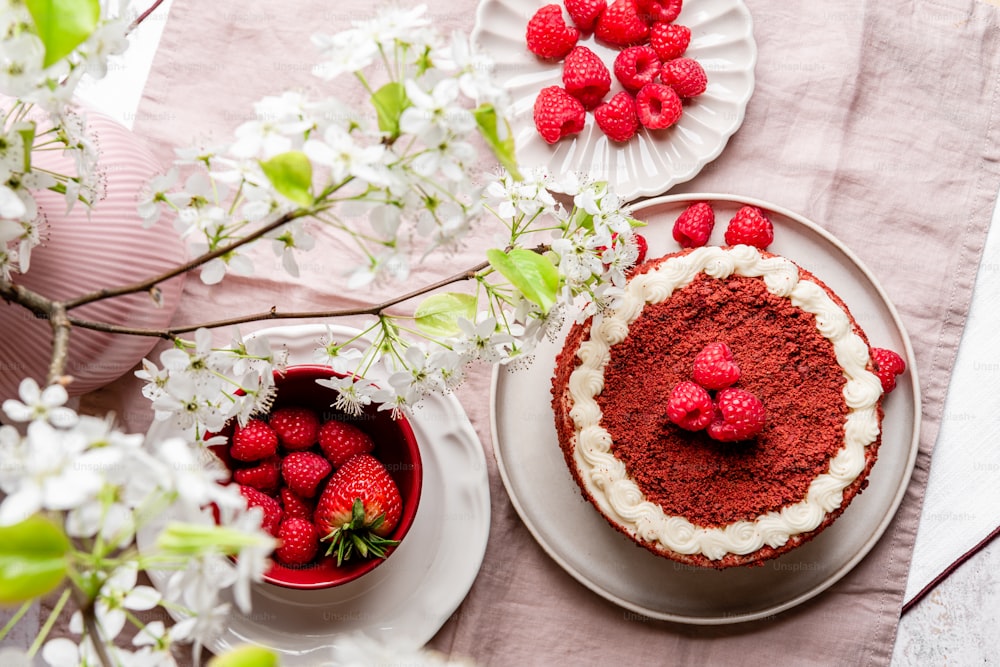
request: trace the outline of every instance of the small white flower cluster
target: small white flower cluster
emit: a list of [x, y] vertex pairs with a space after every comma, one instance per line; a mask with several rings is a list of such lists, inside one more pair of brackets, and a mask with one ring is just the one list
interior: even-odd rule
[[[192, 642], [199, 648], [224, 628], [229, 605], [219, 600], [222, 590], [232, 588], [235, 601], [245, 612], [250, 606], [249, 585], [261, 579], [276, 541], [260, 529], [260, 509], [250, 510], [236, 488], [218, 483], [226, 476], [220, 466], [207, 465], [204, 451], [178, 437], [146, 446], [142, 435], [123, 434], [108, 420], [78, 415], [64, 405], [68, 393], [58, 384], [41, 389], [35, 381], [26, 378], [20, 386], [19, 399], [5, 400], [1, 410], [11, 422], [27, 423], [23, 432], [11, 425], [0, 426], [0, 490], [5, 496], [0, 503], [0, 526], [12, 526], [40, 513], [62, 517], [61, 530], [74, 541], [69, 555], [71, 584], [85, 597], [91, 595], [99, 636], [94, 636], [78, 609], [72, 617], [69, 630], [81, 636], [78, 642], [64, 637], [47, 642], [41, 656], [54, 667], [72, 664], [99, 664], [97, 642], [122, 665], [173, 665], [171, 642]], [[150, 609], [167, 601], [187, 617], [168, 629], [160, 621], [142, 625], [131, 612]], [[137, 585], [138, 572], [147, 569], [177, 570], [169, 578], [165, 597], [151, 586]], [[155, 549], [137, 550], [136, 534], [165, 514], [172, 518], [155, 539]], [[113, 644], [128, 621], [138, 625], [134, 652]], [[226, 556], [237, 555], [239, 565], [233, 568]]]
[[[25, 3], [14, 0], [0, 0], [0, 109], [4, 113], [0, 125], [0, 279], [9, 279], [14, 272], [23, 273], [29, 270], [31, 249], [40, 243], [43, 223], [32, 192], [48, 189], [64, 194], [69, 210], [78, 201], [90, 206], [100, 195], [102, 185], [95, 148], [87, 135], [83, 117], [73, 110], [70, 103], [80, 79], [86, 75], [101, 79], [106, 73], [108, 58], [126, 50], [127, 20], [109, 16], [107, 6], [93, 33], [66, 56], [45, 67], [45, 48]], [[72, 158], [74, 173], [65, 175], [37, 165], [45, 152], [54, 152]]]
[[193, 342], [177, 341], [177, 346], [160, 353], [160, 367], [145, 358], [135, 375], [146, 382], [142, 392], [152, 403], [157, 421], [171, 420], [178, 429], [189, 430], [196, 441], [212, 444], [206, 437], [221, 430], [228, 420], [235, 418], [244, 425], [252, 415], [267, 412], [274, 398], [274, 372], [282, 370], [286, 364], [285, 353], [272, 351], [266, 337], [243, 338], [238, 329], [234, 329], [230, 347], [223, 349], [213, 348], [211, 331], [199, 328]]

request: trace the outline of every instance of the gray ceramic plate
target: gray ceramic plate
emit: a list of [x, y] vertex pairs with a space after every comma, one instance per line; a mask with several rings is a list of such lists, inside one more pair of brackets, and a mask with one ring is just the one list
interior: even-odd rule
[[911, 345], [896, 311], [870, 272], [842, 244], [809, 220], [769, 203], [727, 195], [688, 194], [651, 199], [635, 207], [635, 217], [650, 223], [644, 230], [652, 257], [679, 249], [671, 237], [672, 223], [691, 201], [712, 200], [717, 220], [711, 243], [721, 245], [726, 223], [744, 202], [770, 210], [776, 238], [769, 250], [790, 258], [828, 284], [846, 303], [874, 346], [894, 349], [907, 359], [908, 369], [884, 403], [883, 442], [866, 491], [857, 497], [834, 524], [809, 543], [759, 567], [718, 571], [693, 568], [654, 555], [616, 532], [580, 493], [568, 470], [557, 443], [550, 403], [550, 380], [562, 339], [541, 345], [530, 368], [516, 371], [497, 369], [493, 375], [492, 422], [494, 448], [504, 484], [519, 515], [542, 548], [572, 576], [599, 595], [645, 617], [695, 624], [722, 624], [761, 619], [789, 609], [821, 593], [847, 574], [878, 543], [902, 500], [916, 459], [920, 426], [919, 391]]

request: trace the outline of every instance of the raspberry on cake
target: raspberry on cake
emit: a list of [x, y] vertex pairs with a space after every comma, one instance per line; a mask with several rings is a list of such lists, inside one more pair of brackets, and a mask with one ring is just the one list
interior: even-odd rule
[[[646, 262], [631, 275], [616, 309], [572, 327], [557, 360], [551, 387], [558, 441], [570, 472], [584, 495], [615, 529], [655, 554], [694, 566], [718, 569], [763, 563], [810, 540], [835, 521], [866, 485], [881, 442], [882, 388], [866, 336], [841, 299], [827, 285], [789, 259], [746, 245], [708, 246], [688, 249]], [[711, 423], [695, 431], [683, 426], [700, 426], [712, 393], [691, 380], [698, 354], [723, 340], [740, 364], [736, 384], [715, 391]], [[724, 361], [727, 355], [717, 349], [711, 356]]]

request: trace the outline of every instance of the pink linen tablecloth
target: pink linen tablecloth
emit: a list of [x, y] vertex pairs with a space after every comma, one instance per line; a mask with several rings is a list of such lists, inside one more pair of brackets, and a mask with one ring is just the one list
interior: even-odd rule
[[[535, 544], [507, 498], [493, 460], [489, 424], [489, 371], [480, 368], [458, 394], [488, 454], [494, 521], [483, 567], [466, 600], [431, 643], [432, 647], [494, 665], [641, 663], [698, 664], [889, 664], [930, 457], [1000, 175], [1000, 8], [973, 0], [800, 3], [748, 0], [759, 54], [755, 90], [744, 123], [718, 160], [674, 192], [729, 192], [772, 201], [819, 222], [855, 251], [875, 274], [899, 310], [913, 342], [924, 400], [920, 455], [901, 510], [880, 543], [848, 576], [811, 602], [766, 620], [730, 626], [698, 627], [647, 620], [605, 601], [572, 579]], [[275, 4], [175, 0], [133, 127], [167, 164], [175, 147], [227, 141], [236, 126], [253, 115], [252, 102], [287, 89], [320, 90], [322, 83], [308, 74], [315, 55], [307, 39], [315, 31], [333, 32], [370, 13], [371, 3], [305, 0], [288, 9]], [[243, 313], [248, 302], [261, 311], [276, 303], [293, 310], [348, 305], [389, 293], [345, 294], [339, 268], [343, 254], [333, 236], [319, 233], [325, 249], [308, 255], [301, 279], [293, 280], [269, 263], [252, 278], [229, 278], [222, 286], [209, 288], [191, 279], [174, 323], [184, 324]], [[85, 406], [115, 409], [129, 429], [144, 430], [152, 415], [128, 377], [86, 398]], [[475, 5], [432, 0], [428, 9], [438, 27], [471, 31]], [[434, 262], [413, 272], [411, 283], [432, 282], [447, 270]], [[448, 264], [451, 268], [475, 264], [482, 248], [474, 244]]]

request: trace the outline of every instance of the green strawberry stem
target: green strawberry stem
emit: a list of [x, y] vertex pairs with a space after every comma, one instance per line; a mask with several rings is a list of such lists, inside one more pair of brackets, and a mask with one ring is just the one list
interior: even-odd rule
[[358, 498], [353, 503], [351, 520], [322, 538], [330, 543], [325, 555], [332, 555], [336, 552], [337, 566], [349, 560], [357, 553], [363, 558], [375, 557], [380, 558], [385, 558], [388, 547], [397, 545], [399, 541], [386, 538], [374, 533], [385, 521], [385, 513], [381, 514], [369, 523], [365, 523], [365, 511], [362, 499]]

